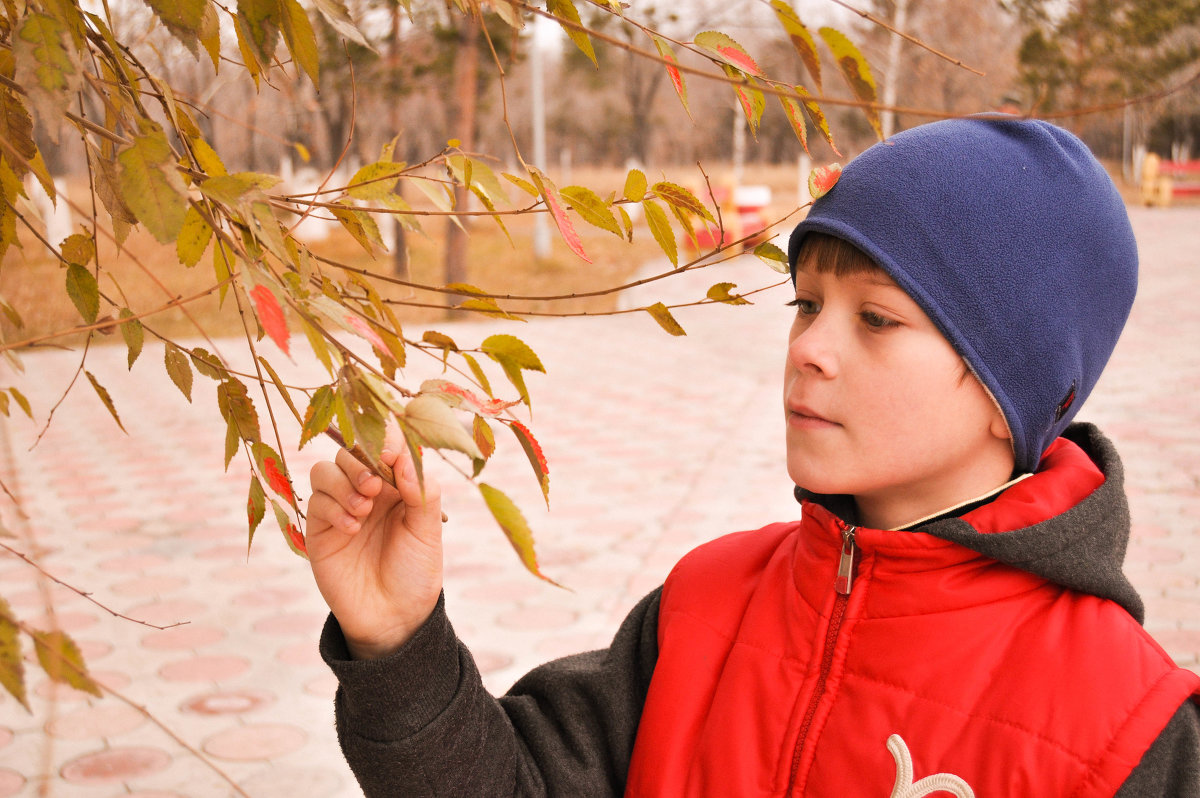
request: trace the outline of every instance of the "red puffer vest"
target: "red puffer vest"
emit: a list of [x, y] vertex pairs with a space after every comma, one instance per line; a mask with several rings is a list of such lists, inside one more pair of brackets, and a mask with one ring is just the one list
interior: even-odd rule
[[[1200, 689], [1200, 677], [1177, 667], [1126, 611], [1111, 601], [1067, 589], [928, 534], [848, 527], [823, 507], [805, 502], [802, 520], [723, 537], [688, 554], [671, 573], [662, 592], [658, 630], [659, 656], [637, 735], [626, 795], [647, 798], [782, 796], [908, 798], [930, 795], [1112, 797], [1179, 706]], [[1088, 461], [1097, 481], [1084, 485], [1045, 469], [965, 518], [982, 532], [1016, 529], [1067, 510], [1104, 479]], [[1088, 458], [1074, 443], [1056, 442], [1058, 459]]]

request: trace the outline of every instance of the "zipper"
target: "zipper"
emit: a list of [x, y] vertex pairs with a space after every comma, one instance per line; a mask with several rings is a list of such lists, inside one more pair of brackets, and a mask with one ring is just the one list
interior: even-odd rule
[[794, 788], [800, 764], [801, 754], [817, 709], [825, 693], [827, 679], [832, 668], [835, 644], [839, 635], [853, 585], [858, 548], [855, 542], [856, 526], [848, 526], [842, 532], [842, 546], [835, 583], [835, 600], [824, 644], [821, 663], [816, 688], [807, 708], [793, 753], [788, 785], [784, 795], [790, 796]]

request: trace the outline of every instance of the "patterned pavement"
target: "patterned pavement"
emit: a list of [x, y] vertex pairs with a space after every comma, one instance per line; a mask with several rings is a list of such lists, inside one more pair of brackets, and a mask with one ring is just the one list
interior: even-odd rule
[[[114, 693], [99, 699], [49, 683], [31, 661], [27, 666], [32, 714], [0, 695], [0, 796], [212, 796], [237, 794], [231, 783], [252, 797], [360, 795], [337, 749], [330, 706], [334, 683], [315, 652], [324, 609], [305, 563], [290, 554], [268, 518], [247, 559], [244, 507], [248, 470], [241, 456], [222, 474], [223, 429], [210, 382], [198, 377], [190, 405], [167, 379], [157, 347], [149, 344], [129, 381], [123, 346], [92, 349], [86, 366], [108, 389], [131, 434], [120, 432], [83, 379], [56, 411], [50, 430], [31, 452], [38, 428], [10, 419], [0, 424], [0, 476], [17, 491], [30, 518], [18, 525], [7, 499], [0, 499], [0, 514], [19, 538], [4, 541], [107, 607], [144, 623], [121, 619], [50, 581], [12, 555], [0, 551], [0, 593], [31, 626], [64, 628], [79, 642], [93, 676]], [[516, 440], [504, 438], [484, 477], [514, 497], [534, 528], [543, 569], [569, 592], [526, 576], [472, 488], [444, 468], [448, 605], [459, 632], [476, 654], [490, 689], [499, 691], [546, 658], [604, 644], [627, 609], [660, 581], [679, 556], [706, 538], [796, 515], [781, 454], [779, 383], [787, 324], [786, 289], [775, 289], [745, 308], [719, 307], [677, 313], [689, 337], [668, 338], [645, 313], [600, 320], [556, 320], [506, 327], [537, 350], [549, 374], [528, 376], [534, 404], [531, 425], [550, 458], [552, 512], [547, 512]], [[1143, 252], [1142, 288], [1132, 320], [1104, 379], [1082, 414], [1113, 436], [1126, 461], [1135, 528], [1126, 570], [1148, 602], [1148, 626], [1180, 664], [1200, 668], [1200, 404], [1200, 318], [1194, 299], [1200, 292], [1196, 255], [1200, 207], [1131, 211]], [[644, 289], [637, 302], [699, 298], [711, 283], [730, 280], [745, 288], [769, 283], [773, 273], [749, 258]], [[41, 423], [76, 371], [79, 355], [50, 351], [25, 358], [26, 373], [17, 384], [32, 401]], [[314, 459], [332, 455], [332, 444], [322, 440], [288, 456], [299, 495], [308, 495], [307, 472]], [[436, 326], [468, 346], [495, 329], [493, 323], [459, 322]], [[284, 379], [312, 385], [322, 378], [310, 363], [282, 369]], [[296, 441], [295, 428], [280, 421], [284, 441]], [[287, 361], [272, 348], [265, 353], [277, 366]]]

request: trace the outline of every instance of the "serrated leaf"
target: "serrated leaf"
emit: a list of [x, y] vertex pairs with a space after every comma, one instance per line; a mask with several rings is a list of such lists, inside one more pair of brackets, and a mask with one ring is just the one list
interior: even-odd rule
[[280, 396], [287, 405], [293, 416], [298, 422], [301, 421], [301, 416], [292, 399], [289, 390], [268, 360], [260, 355], [256, 358], [262, 368], [266, 370]]
[[186, 211], [176, 244], [177, 254], [182, 264], [188, 267], [195, 267], [203, 255], [213, 234], [212, 228], [195, 207], [189, 206]]
[[718, 302], [734, 305], [744, 305], [751, 303], [740, 295], [731, 294], [731, 290], [737, 287], [735, 284], [730, 282], [720, 282], [710, 287], [706, 295], [708, 299]]
[[99, 308], [99, 288], [96, 280], [90, 271], [82, 266], [72, 263], [67, 267], [66, 282], [66, 291], [79, 313], [88, 324], [94, 323], [97, 319]]
[[555, 222], [561, 236], [568, 246], [575, 254], [588, 263], [593, 262], [583, 249], [582, 242], [571, 221], [559, 200], [559, 193], [550, 180], [536, 169], [531, 168], [530, 173]]
[[278, 39], [283, 13], [282, 4], [275, 0], [238, 0], [235, 21], [239, 37], [245, 43], [258, 66], [264, 71], [271, 65]]
[[334, 370], [328, 344], [325, 339], [317, 329], [307, 319], [302, 317], [302, 326], [313, 353], [325, 368], [327, 372], [332, 374]]
[[445, 352], [453, 351], [458, 353], [459, 349], [454, 340], [448, 336], [442, 333], [434, 331], [425, 331], [422, 336], [422, 341], [441, 348]]
[[267, 334], [284, 353], [290, 356], [289, 345], [289, 332], [283, 310], [273, 292], [265, 285], [260, 283], [251, 290], [250, 295], [258, 318]]
[[480, 345], [480, 350], [498, 362], [502, 360], [508, 360], [523, 369], [533, 370], [544, 373], [545, 369], [535, 352], [524, 342], [515, 336], [502, 334], [488, 336]]
[[708, 222], [716, 224], [716, 220], [704, 204], [689, 190], [676, 184], [661, 180], [650, 187], [651, 191], [670, 206], [686, 213], [697, 216]]
[[420, 394], [433, 394], [437, 395], [452, 408], [463, 408], [478, 416], [484, 416], [490, 418], [498, 417], [505, 410], [519, 403], [515, 401], [508, 401], [492, 398], [486, 400], [479, 397], [469, 390], [449, 381], [440, 379], [430, 379], [422, 383], [420, 387]]
[[491, 5], [492, 10], [507, 24], [513, 28], [519, 30], [524, 27], [524, 20], [521, 15], [521, 10], [520, 6], [510, 0], [496, 0]]
[[266, 496], [260, 481], [256, 475], [251, 474], [247, 503], [248, 535], [247, 550], [248, 552], [256, 530], [261, 523], [265, 515], [266, 503]]
[[637, 169], [631, 169], [627, 176], [623, 191], [623, 195], [629, 202], [641, 202], [645, 197], [648, 184], [645, 174], [641, 171]]
[[333, 420], [335, 399], [334, 391], [329, 385], [318, 387], [314, 393], [306, 409], [300, 437], [299, 446], [303, 447], [309, 441], [323, 434]]
[[777, 17], [818, 89], [822, 87], [821, 65], [816, 42], [808, 28], [804, 25], [789, 4], [783, 0], [772, 0], [771, 5]]
[[493, 431], [484, 418], [479, 416], [475, 416], [472, 422], [472, 435], [475, 442], [483, 456], [483, 461], [489, 459], [495, 450], [495, 440]]
[[79, 233], [75, 233], [67, 237], [60, 245], [60, 252], [64, 261], [71, 265], [86, 266], [95, 257], [96, 248], [94, 239], [90, 236]]
[[224, 467], [227, 473], [232, 459], [236, 454], [241, 444], [241, 439], [237, 425], [232, 420], [228, 420], [227, 424], [224, 453]]
[[272, 500], [272, 504], [277, 522], [287, 544], [293, 553], [306, 559], [308, 558], [305, 539], [303, 534], [291, 520], [285, 510]]
[[461, 154], [452, 154], [446, 158], [446, 163], [455, 180], [470, 187], [483, 202], [492, 204], [508, 202], [509, 198], [498, 178], [487, 163]]
[[762, 72], [754, 60], [741, 45], [727, 35], [718, 31], [704, 31], [696, 34], [693, 42], [696, 46], [705, 51], [717, 60], [735, 68], [740, 71], [752, 75], [761, 76]]
[[258, 441], [260, 437], [258, 414], [244, 384], [234, 377], [230, 376], [217, 387], [217, 401], [222, 416], [236, 431], [239, 438], [253, 442]]
[[526, 320], [517, 315], [512, 314], [500, 307], [496, 301], [490, 298], [472, 298], [463, 301], [454, 307], [459, 309], [472, 311], [499, 318], [515, 321], [524, 321]]
[[839, 163], [834, 163], [826, 166], [818, 166], [810, 172], [808, 180], [808, 190], [813, 199], [816, 200], [828, 193], [837, 183], [842, 171]]
[[295, 505], [295, 495], [282, 457], [271, 447], [260, 440], [253, 443], [251, 447], [251, 452], [260, 473], [269, 487], [291, 505]]
[[121, 421], [111, 398], [108, 392], [89, 371], [85, 371], [85, 374], [95, 391], [122, 431], [127, 433]]
[[172, 343], [166, 343], [164, 354], [164, 361], [167, 372], [173, 382], [189, 402], [191, 402], [191, 394], [194, 378], [188, 356]]
[[539, 190], [532, 183], [514, 175], [502, 172], [502, 176], [507, 179], [519, 188], [534, 198], [540, 197]]
[[345, 4], [340, 0], [315, 0], [314, 4], [328, 24], [341, 36], [365, 48], [372, 49], [370, 43], [354, 23]]
[[574, 25], [560, 23], [563, 30], [575, 45], [598, 67], [596, 55], [590, 39], [585, 32], [576, 26], [582, 26], [581, 18], [572, 0], [547, 0], [547, 10], [558, 18]]
[[568, 186], [561, 190], [560, 194], [574, 211], [585, 221], [594, 226], [610, 232], [619, 237], [623, 235], [622, 231], [608, 204], [592, 190], [583, 186]]
[[468, 353], [462, 353], [462, 357], [467, 363], [473, 375], [480, 386], [489, 396], [493, 395], [489, 380], [476, 359]]
[[165, 136], [161, 130], [139, 136], [117, 156], [120, 165], [119, 186], [123, 202], [145, 228], [164, 244], [175, 241], [182, 227], [187, 208], [186, 187], [176, 169], [175, 162]]
[[214, 4], [206, 2], [199, 33], [199, 38], [210, 58], [215, 73], [219, 73], [220, 59], [220, 22]]
[[687, 334], [675, 319], [666, 306], [661, 301], [651, 306], [644, 308], [665, 331], [674, 336], [683, 336]]
[[479, 483], [479, 489], [489, 510], [503, 531], [526, 569], [537, 577], [553, 584], [557, 584], [542, 573], [539, 568], [532, 533], [527, 522], [517, 506], [501, 491], [485, 483]]
[[740, 80], [745, 82], [733, 87], [749, 126], [752, 135], [756, 136], [761, 117], [765, 109], [765, 99], [761, 91], [752, 87], [758, 84], [751, 78], [747, 77], [737, 69], [723, 64], [722, 67], [726, 75], [733, 80]]
[[807, 126], [804, 119], [804, 114], [799, 103], [792, 98], [781, 95], [777, 95], [788, 121], [806, 153], [809, 152], [807, 132]]
[[304, 71], [315, 87], [319, 82], [319, 55], [317, 42], [314, 30], [306, 12], [296, 0], [283, 0], [282, 29], [285, 43], [294, 60]]
[[384, 248], [381, 235], [374, 219], [368, 214], [356, 209], [345, 206], [328, 208], [335, 218], [340, 222], [345, 230], [362, 246], [365, 251], [373, 257]]
[[28, 711], [31, 711], [28, 703], [25, 683], [24, 666], [19, 635], [19, 629], [16, 625], [10, 606], [4, 599], [0, 597], [0, 685]]
[[868, 103], [863, 110], [878, 138], [883, 138], [879, 109], [874, 105], [877, 101], [877, 86], [867, 61], [856, 46], [843, 34], [831, 27], [821, 27], [819, 33], [831, 50], [841, 73], [856, 98], [864, 103]]
[[661, 58], [667, 62], [666, 69], [676, 93], [684, 107], [686, 113], [691, 117], [687, 96], [687, 88], [681, 72], [678, 67], [678, 60], [669, 42], [656, 35], [651, 34], [652, 39]]
[[226, 176], [228, 173], [220, 157], [208, 142], [198, 137], [190, 140], [192, 154], [200, 168], [208, 177]]
[[90, 677], [78, 646], [66, 633], [59, 629], [47, 632], [37, 632], [32, 635], [39, 664], [52, 681], [65, 684], [98, 697], [102, 695], [100, 688]]
[[199, 183], [197, 187], [206, 197], [230, 207], [236, 206], [249, 194], [260, 188], [250, 172], [218, 175], [206, 178]]
[[146, 4], [150, 7], [169, 31], [195, 55], [197, 51], [198, 39], [202, 24], [207, 0], [146, 0]]
[[647, 199], [642, 203], [647, 223], [652, 235], [673, 266], [678, 266], [678, 244], [665, 211], [655, 200]]
[[782, 274], [790, 274], [790, 269], [787, 256], [781, 248], [770, 242], [763, 242], [756, 247], [753, 254], [762, 260], [775, 271]]
[[16, 27], [12, 34], [12, 51], [14, 59], [16, 83], [24, 89], [36, 119], [41, 121], [43, 128], [57, 144], [59, 126], [58, 121], [67, 111], [82, 82], [82, 75], [75, 49], [68, 41], [69, 28], [63, 21], [42, 13], [29, 13]]
[[393, 193], [395, 187], [405, 168], [405, 164], [388, 161], [379, 161], [360, 168], [351, 179], [347, 186], [347, 192], [351, 197], [361, 200], [381, 200]]
[[202, 375], [214, 380], [221, 381], [228, 379], [229, 374], [216, 356], [203, 348], [197, 347], [191, 351], [192, 363], [196, 371]]
[[472, 436], [460, 422], [449, 405], [435, 394], [420, 394], [405, 405], [404, 412], [404, 419], [409, 428], [417, 434], [423, 445], [438, 449], [450, 449], [462, 452], [473, 458], [482, 459], [482, 454]]
[[812, 123], [821, 134], [835, 154], [842, 156], [834, 142], [828, 121], [824, 113], [808, 91], [802, 85], [793, 87], [801, 100], [805, 112]]
[[509, 425], [523, 448], [541, 488], [544, 499], [549, 508], [549, 473], [548, 462], [540, 445], [527, 426], [518, 421], [513, 421]]

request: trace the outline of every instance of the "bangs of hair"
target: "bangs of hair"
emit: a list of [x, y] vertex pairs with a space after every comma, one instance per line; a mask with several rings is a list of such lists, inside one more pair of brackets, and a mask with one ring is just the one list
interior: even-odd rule
[[852, 244], [840, 238], [821, 232], [807, 233], [802, 242], [797, 257], [797, 268], [812, 269], [815, 273], [822, 274], [831, 273], [838, 277], [844, 277], [883, 271], [868, 255]]

